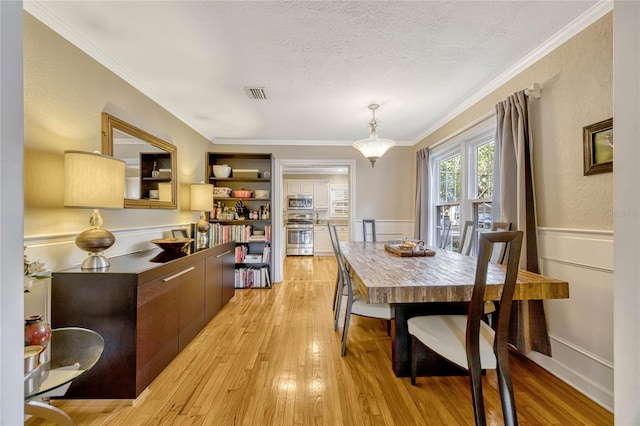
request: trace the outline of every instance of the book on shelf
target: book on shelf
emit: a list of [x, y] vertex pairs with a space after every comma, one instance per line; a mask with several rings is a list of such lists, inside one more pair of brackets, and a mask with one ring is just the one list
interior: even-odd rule
[[235, 288], [270, 288], [271, 286], [269, 268], [265, 266], [265, 267], [256, 268], [248, 267], [239, 268], [235, 270]]
[[263, 257], [259, 254], [246, 254], [244, 258], [244, 263], [263, 263], [262, 258]]
[[262, 259], [262, 263], [269, 263], [270, 261], [270, 257], [271, 247], [266, 245], [263, 249]]

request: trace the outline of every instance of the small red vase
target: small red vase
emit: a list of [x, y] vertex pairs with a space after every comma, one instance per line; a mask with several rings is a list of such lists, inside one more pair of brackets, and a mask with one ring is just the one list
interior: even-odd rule
[[25, 329], [24, 342], [25, 346], [34, 345], [38, 345], [44, 348], [48, 345], [51, 335], [51, 329], [48, 323], [39, 315], [32, 315], [25, 318]]

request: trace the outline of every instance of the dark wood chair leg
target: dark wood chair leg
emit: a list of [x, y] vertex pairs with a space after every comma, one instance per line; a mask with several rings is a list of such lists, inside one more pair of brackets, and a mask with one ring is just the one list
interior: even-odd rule
[[421, 344], [415, 336], [411, 336], [412, 339], [411, 344], [411, 383], [414, 387], [416, 385], [416, 381], [418, 366], [418, 361], [417, 344]]
[[486, 424], [481, 377], [482, 379], [482, 373], [479, 354], [479, 348], [477, 348], [477, 353], [467, 357], [468, 362], [470, 363], [469, 367], [470, 385], [472, 395], [472, 399], [474, 411], [475, 423], [478, 426], [485, 426]]
[[505, 345], [504, 349], [496, 352], [497, 358], [497, 375], [503, 413], [504, 423], [507, 426], [516, 426], [518, 423], [511, 377], [508, 356], [508, 350]]

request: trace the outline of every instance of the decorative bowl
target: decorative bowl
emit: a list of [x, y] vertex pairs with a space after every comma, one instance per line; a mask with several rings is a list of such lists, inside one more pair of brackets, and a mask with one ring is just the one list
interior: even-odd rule
[[164, 250], [176, 253], [183, 252], [186, 247], [194, 240], [190, 238], [165, 238], [161, 239], [155, 239], [150, 241], [155, 244]]
[[213, 189], [213, 193], [214, 197], [230, 197], [231, 195], [232, 189], [227, 187], [214, 187]]
[[255, 190], [255, 198], [264, 199], [268, 199], [270, 194], [270, 191], [268, 190]]
[[243, 190], [234, 190], [233, 193], [233, 197], [238, 198], [251, 198], [252, 192], [253, 191], [241, 189]]
[[224, 165], [213, 165], [212, 168], [214, 176], [220, 178], [227, 178], [230, 176], [231, 172], [231, 167], [226, 164], [222, 164]]

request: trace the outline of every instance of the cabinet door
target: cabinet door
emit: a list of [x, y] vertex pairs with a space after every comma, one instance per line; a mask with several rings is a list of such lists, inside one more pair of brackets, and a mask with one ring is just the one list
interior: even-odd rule
[[301, 182], [300, 185], [300, 190], [302, 195], [313, 195], [314, 193], [314, 186], [312, 182]]
[[339, 241], [344, 242], [350, 241], [349, 240], [349, 227], [347, 226], [337, 226], [336, 228], [338, 236]]
[[328, 182], [318, 182], [314, 184], [314, 208], [319, 209], [329, 209], [329, 199]]
[[223, 306], [229, 302], [235, 295], [235, 259], [233, 251], [230, 250], [219, 255], [222, 262], [222, 304]]
[[300, 195], [301, 193], [301, 186], [300, 182], [288, 182], [287, 185], [287, 189], [286, 194], [289, 195]]
[[320, 227], [316, 226], [314, 229], [314, 255], [330, 255], [334, 254], [331, 245], [330, 237], [328, 231], [327, 227]]
[[222, 308], [223, 304], [222, 300], [223, 290], [222, 259], [217, 255], [207, 257], [206, 262], [205, 287], [205, 323], [208, 323], [218, 312]]
[[179, 330], [178, 307], [176, 303], [180, 296], [180, 285], [179, 280], [172, 280], [166, 281], [162, 278], [139, 285], [137, 291], [137, 335], [136, 340], [137, 344], [136, 357], [136, 395], [140, 394], [170, 362], [179, 353]]
[[204, 286], [205, 280], [204, 276], [205, 262], [203, 259], [182, 270], [177, 272], [167, 279], [174, 277], [179, 281], [180, 288], [179, 305], [179, 349], [180, 351], [197, 335], [204, 325], [204, 309], [205, 291]]

